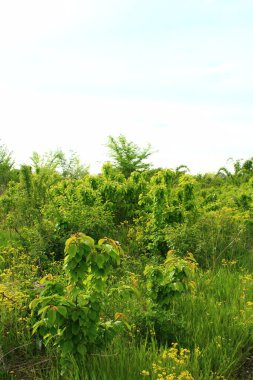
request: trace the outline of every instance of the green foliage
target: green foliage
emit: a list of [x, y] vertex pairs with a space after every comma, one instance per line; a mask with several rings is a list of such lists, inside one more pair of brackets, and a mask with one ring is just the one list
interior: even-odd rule
[[4, 260], [3, 256], [0, 255], [0, 273], [5, 267], [5, 258]]
[[64, 180], [51, 187], [48, 193], [52, 202], [47, 203], [43, 208], [44, 221], [47, 221], [47, 232], [48, 250], [54, 253], [57, 258], [61, 258], [65, 240], [68, 236], [76, 231], [81, 231], [93, 236], [96, 240], [102, 235], [106, 235], [112, 230], [113, 224], [113, 215], [108, 209], [107, 204], [104, 202], [100, 193], [92, 188], [90, 182], [90, 177], [87, 177], [86, 181], [80, 180]]
[[239, 184], [243, 182], [247, 182], [252, 178], [253, 174], [253, 158], [249, 158], [251, 159], [248, 159], [243, 162], [243, 160], [239, 160], [233, 161], [231, 158], [230, 160], [233, 164], [233, 172], [230, 171], [225, 167], [220, 168], [217, 174], [217, 175], [222, 177], [223, 178], [228, 182], [234, 183], [235, 184]]
[[52, 172], [56, 172], [60, 174], [65, 178], [79, 179], [85, 177], [88, 173], [88, 167], [81, 164], [80, 159], [76, 152], [71, 152], [68, 158], [65, 153], [61, 149], [56, 151], [47, 153], [41, 156], [36, 152], [34, 152], [31, 158], [35, 172], [38, 172], [42, 170], [47, 170]]
[[197, 266], [197, 264], [192, 254], [188, 254], [186, 258], [184, 259], [177, 256], [174, 251], [169, 251], [165, 260], [164, 263], [157, 265], [150, 265], [146, 266], [144, 273], [147, 278], [147, 285], [148, 293], [150, 297], [155, 304], [155, 307], [163, 307], [167, 308], [171, 303], [173, 296], [178, 295], [186, 291], [189, 287], [189, 282]]
[[17, 174], [14, 168], [14, 162], [11, 154], [4, 145], [0, 145], [0, 194], [2, 194], [6, 188], [9, 181], [16, 179], [16, 174]]
[[[18, 172], [11, 167], [0, 198], [0, 340], [0, 377], [51, 379], [61, 379], [61, 369], [70, 379], [140, 379], [146, 376], [152, 379], [167, 375], [180, 378], [188, 372], [195, 379], [238, 378], [236, 371], [241, 366], [252, 346], [252, 285], [253, 171], [252, 159], [235, 161], [232, 172], [223, 167], [218, 174], [189, 175], [185, 166], [173, 170], [167, 169], [151, 169], [136, 158], [144, 151], [123, 137], [113, 140], [122, 157], [104, 165], [99, 175], [89, 175], [75, 154], [69, 157], [58, 151], [42, 156], [33, 154], [31, 166], [23, 165]], [[188, 351], [186, 362], [180, 363], [180, 353], [186, 347]], [[120, 257], [120, 247], [115, 239], [120, 241], [126, 254]], [[65, 240], [76, 231], [81, 231], [67, 240], [64, 258], [63, 253]], [[106, 238], [98, 240], [100, 236], [112, 236], [114, 240]], [[30, 301], [33, 311], [32, 317], [28, 307]], [[32, 324], [36, 332], [31, 339]], [[44, 362], [46, 369], [35, 364]], [[195, 257], [200, 267], [196, 272]], [[45, 349], [40, 337], [44, 337]]]
[[[144, 272], [145, 277], [144, 281], [140, 287], [141, 293], [137, 294], [139, 301], [139, 305], [142, 305], [142, 313], [138, 312], [134, 317], [134, 322], [142, 333], [156, 337], [157, 342], [167, 344], [175, 340], [178, 330], [182, 330], [183, 326], [179, 324], [174, 315], [173, 308], [174, 303], [185, 293], [191, 293], [194, 289], [196, 285], [194, 281], [197, 264], [192, 254], [188, 254], [185, 258], [181, 258], [173, 251], [169, 251], [165, 260], [159, 264], [155, 263], [146, 265]], [[140, 299], [144, 296], [146, 301]]]
[[139, 244], [139, 249], [154, 254], [166, 255], [167, 250], [174, 248], [167, 237], [167, 230], [170, 225], [173, 228], [184, 223], [189, 219], [192, 223], [198, 213], [197, 200], [195, 196], [196, 188], [196, 183], [194, 179], [182, 173], [179, 176], [170, 170], [160, 170], [151, 177], [150, 184], [147, 188], [148, 191], [139, 195], [139, 201], [140, 211], [136, 213], [138, 217], [135, 220], [135, 225], [131, 228], [129, 236], [133, 236]]
[[168, 243], [181, 253], [189, 251], [193, 252], [197, 260], [202, 267], [216, 267], [220, 265], [223, 259], [231, 260], [238, 259], [246, 253], [250, 246], [251, 226], [248, 213], [238, 212], [231, 208], [224, 207], [216, 211], [203, 212], [198, 218], [195, 223], [188, 222], [188, 223], [168, 228], [167, 233]]
[[73, 232], [79, 230], [93, 234], [96, 238], [102, 234], [106, 234], [112, 225], [112, 215], [106, 210], [106, 206], [102, 204], [101, 196], [88, 185], [84, 184], [83, 180], [78, 180], [61, 177], [57, 171], [58, 161], [59, 157], [55, 155], [50, 156], [43, 160], [37, 154], [33, 154], [33, 167], [22, 165], [20, 172], [20, 183], [11, 183], [5, 193], [0, 200], [0, 213], [3, 217], [1, 221], [3, 227], [8, 229], [18, 234], [21, 244], [33, 254], [46, 257], [53, 255], [61, 259], [64, 245], [64, 240]]
[[142, 149], [132, 142], [127, 141], [123, 135], [121, 135], [116, 139], [111, 136], [108, 137], [108, 141], [107, 146], [109, 148], [109, 152], [110, 156], [113, 160], [115, 166], [127, 179], [133, 171], [140, 171], [149, 169], [151, 165], [144, 161], [153, 153], [150, 145]]
[[[117, 243], [108, 238], [100, 239], [97, 246], [92, 238], [82, 233], [79, 233], [72, 236], [66, 243], [64, 264], [64, 268], [68, 278], [68, 284], [65, 290], [58, 284], [53, 285], [51, 281], [42, 292], [39, 298], [34, 299], [30, 305], [31, 309], [35, 311], [40, 319], [34, 324], [33, 333], [37, 331], [42, 335], [47, 345], [52, 339], [55, 345], [60, 349], [62, 370], [64, 373], [70, 369], [70, 356], [73, 355], [76, 361], [94, 348], [97, 340], [101, 344], [101, 335], [105, 338], [113, 338], [113, 332], [117, 330], [119, 323], [111, 321], [103, 322], [100, 321], [101, 309], [105, 292], [105, 286], [108, 276], [112, 270], [113, 266], [119, 265], [120, 259], [120, 248]], [[59, 294], [55, 293], [49, 295], [50, 291], [54, 292], [58, 287]]]

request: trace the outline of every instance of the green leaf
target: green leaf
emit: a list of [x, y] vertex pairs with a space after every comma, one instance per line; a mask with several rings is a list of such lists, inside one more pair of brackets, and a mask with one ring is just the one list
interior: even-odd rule
[[94, 322], [98, 319], [98, 313], [97, 313], [94, 311], [90, 311], [88, 315], [89, 319]]
[[50, 305], [46, 305], [46, 306], [42, 308], [38, 311], [38, 315], [42, 315], [42, 319], [43, 318], [46, 312], [50, 307]]
[[99, 268], [102, 269], [104, 264], [106, 260], [105, 261], [105, 256], [101, 254], [98, 254], [96, 258], [96, 262]]
[[89, 327], [88, 330], [88, 334], [87, 334], [89, 338], [91, 341], [95, 339], [97, 335], [97, 329], [95, 324], [94, 326], [93, 322]]
[[63, 306], [58, 306], [57, 309], [58, 313], [60, 314], [65, 318], [67, 318], [67, 313], [68, 315], [67, 308]]
[[56, 310], [52, 309], [54, 308], [52, 307], [51, 306], [47, 313], [48, 323], [52, 326], [53, 326], [56, 320]]
[[54, 335], [50, 333], [47, 334], [44, 336], [43, 337], [44, 340], [45, 342], [46, 347], [52, 339], [55, 338], [55, 335]]
[[101, 306], [99, 302], [93, 302], [92, 305], [92, 309], [96, 310], [97, 312], [100, 311]]
[[41, 299], [39, 298], [35, 298], [34, 300], [30, 302], [29, 307], [30, 309], [34, 309], [41, 301]]
[[109, 240], [107, 238], [103, 238], [98, 241], [98, 246], [101, 246], [107, 242]]
[[[86, 273], [88, 268], [86, 263], [84, 262], [82, 262], [78, 264], [75, 270], [77, 275], [76, 278], [79, 279], [83, 279], [85, 274]], [[74, 276], [73, 277], [74, 279]]]
[[105, 239], [101, 239], [99, 242], [102, 249], [108, 253], [112, 251], [113, 251], [113, 249], [112, 245], [111, 245], [107, 243], [102, 242], [102, 240], [106, 240]]
[[100, 278], [95, 278], [94, 280], [94, 284], [97, 290], [101, 292], [104, 288], [105, 284], [103, 280]]
[[39, 320], [41, 321], [36, 322], [33, 326], [32, 334], [36, 334], [35, 333], [39, 327], [44, 325], [44, 320]]
[[176, 283], [171, 284], [171, 289], [172, 289], [179, 292], [183, 292], [184, 290], [184, 286], [183, 284], [179, 282], [174, 282]]
[[71, 259], [72, 258], [75, 256], [78, 249], [77, 245], [73, 243], [71, 244], [70, 244], [67, 250], [67, 253]]
[[73, 350], [73, 342], [70, 340], [66, 340], [68, 341], [64, 341], [61, 345], [61, 346], [63, 353], [71, 353]]
[[79, 312], [78, 311], [74, 311], [71, 315], [71, 317], [74, 322], [78, 320], [79, 318]]
[[3, 270], [5, 267], [5, 260], [0, 254], [0, 270]]
[[88, 246], [92, 249], [96, 246], [95, 245], [94, 239], [93, 239], [90, 237], [84, 234], [82, 234], [81, 242]]
[[84, 356], [85, 355], [87, 351], [85, 346], [84, 343], [79, 343], [77, 347], [77, 351], [79, 354]]
[[[123, 322], [124, 326], [125, 325], [130, 332], [132, 329], [131, 325], [124, 319]], [[122, 323], [121, 321], [117, 321], [114, 323], [118, 322]]]
[[74, 335], [78, 335], [80, 331], [80, 327], [78, 322], [76, 322], [72, 324], [72, 332]]

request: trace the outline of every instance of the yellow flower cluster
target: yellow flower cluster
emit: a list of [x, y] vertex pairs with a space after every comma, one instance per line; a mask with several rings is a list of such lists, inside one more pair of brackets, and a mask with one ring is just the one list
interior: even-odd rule
[[[189, 371], [185, 370], [181, 372], [178, 375], [174, 373], [168, 374], [166, 374], [166, 372], [161, 373], [163, 374], [158, 374], [157, 376], [157, 380], [194, 380], [194, 379], [190, 373]], [[141, 373], [142, 376], [150, 376], [150, 375], [149, 371], [143, 370]]]
[[237, 264], [237, 260], [230, 260], [222, 259], [222, 265], [225, 266], [229, 267], [233, 266]]
[[194, 379], [190, 373], [189, 371], [185, 370], [186, 371], [182, 371], [178, 376], [177, 379], [180, 380], [194, 380]]
[[251, 274], [243, 274], [245, 275], [241, 275], [240, 278], [241, 282], [245, 284], [251, 282], [252, 284], [253, 280], [253, 275]]
[[182, 348], [181, 349], [177, 348], [178, 344], [177, 343], [173, 343], [171, 348], [167, 350], [165, 350], [162, 354], [162, 359], [171, 359], [177, 364], [182, 364], [186, 363], [189, 358], [190, 352], [188, 349]]
[[[190, 372], [186, 368], [189, 361], [190, 355], [190, 350], [183, 348], [179, 348], [177, 343], [173, 343], [171, 348], [165, 350], [161, 353], [158, 362], [152, 364], [152, 374], [148, 371], [144, 370], [140, 374], [144, 376], [149, 376], [153, 375], [156, 377], [151, 377], [157, 380], [194, 380], [194, 379]], [[195, 355], [198, 356], [200, 355], [200, 351], [197, 347], [194, 352]]]
[[145, 370], [142, 370], [140, 374], [143, 376], [150, 376], [150, 372]]
[[9, 309], [10, 311], [19, 305], [19, 308], [23, 302], [27, 299], [27, 295], [20, 291], [11, 288], [11, 285], [7, 285], [3, 284], [0, 283], [0, 306], [3, 305]]

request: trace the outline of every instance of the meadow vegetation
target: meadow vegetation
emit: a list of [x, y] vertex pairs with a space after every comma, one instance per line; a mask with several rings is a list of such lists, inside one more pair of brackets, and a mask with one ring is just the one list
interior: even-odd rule
[[35, 152], [30, 164], [16, 169], [11, 155], [5, 146], [0, 146], [0, 379], [28, 379], [132, 380], [146, 379], [165, 380], [252, 379], [243, 367], [253, 348], [253, 159], [234, 162], [234, 170], [230, 172], [224, 168], [213, 174], [190, 175], [186, 166], [174, 169], [153, 168], [147, 161], [152, 152], [150, 145], [142, 149], [122, 136], [117, 138], [109, 137], [108, 148], [112, 161], [104, 164], [100, 173], [96, 175], [89, 174], [89, 168], [82, 166], [76, 153], [68, 158], [60, 150], [41, 157]]

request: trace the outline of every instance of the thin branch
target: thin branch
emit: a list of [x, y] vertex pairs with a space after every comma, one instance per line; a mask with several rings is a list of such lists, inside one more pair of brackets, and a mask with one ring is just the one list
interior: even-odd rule
[[32, 344], [34, 342], [28, 342], [30, 343], [26, 343], [16, 347], [9, 351], [1, 357], [0, 358], [0, 362], [2, 361], [4, 357], [5, 357], [12, 352], [18, 349]]
[[90, 356], [94, 356], [107, 357], [117, 356], [119, 354], [117, 353], [113, 354], [90, 354]]
[[[50, 358], [46, 358], [48, 359], [41, 360], [37, 362], [33, 363], [35, 362], [31, 362], [30, 364], [30, 367], [33, 367], [39, 365], [43, 363], [49, 362], [52, 359]], [[22, 363], [24, 364], [19, 364], [12, 367], [12, 368], [16, 369], [25, 368], [29, 367], [29, 364], [27, 363]]]

